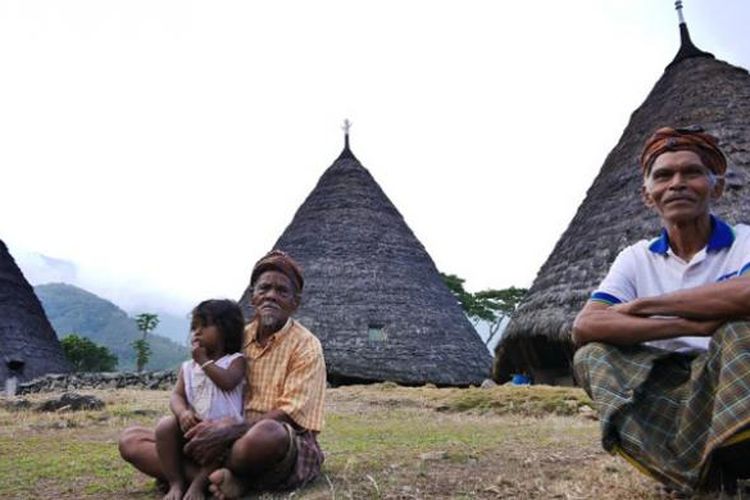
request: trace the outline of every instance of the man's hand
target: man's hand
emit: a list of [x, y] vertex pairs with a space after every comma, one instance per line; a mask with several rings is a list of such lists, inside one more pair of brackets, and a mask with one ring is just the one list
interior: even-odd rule
[[180, 413], [178, 420], [180, 427], [184, 434], [200, 422], [200, 420], [192, 409], [186, 409]]
[[[687, 333], [688, 335], [703, 336], [710, 336], [727, 321], [724, 319], [696, 319], [684, 319], [694, 331]], [[643, 300], [638, 299], [629, 302], [616, 304], [610, 307], [609, 309], [618, 313], [633, 316], [645, 317], [648, 316], [642, 309]]]
[[638, 315], [637, 299], [629, 302], [625, 302], [613, 305], [608, 308], [611, 310], [623, 314], [635, 316], [639, 316]]
[[230, 447], [235, 439], [232, 434], [227, 432], [228, 428], [227, 425], [217, 421], [203, 421], [198, 423], [185, 433], [185, 437], [188, 441], [183, 450], [186, 455], [190, 457], [199, 464], [203, 465], [217, 461]]
[[695, 323], [699, 333], [695, 334], [698, 336], [710, 336], [726, 323], [726, 320], [720, 319], [722, 320], [693, 320], [693, 323]]

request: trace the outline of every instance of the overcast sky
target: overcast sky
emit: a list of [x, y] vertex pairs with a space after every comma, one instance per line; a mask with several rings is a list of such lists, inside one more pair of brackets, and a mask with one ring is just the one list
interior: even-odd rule
[[[75, 263], [78, 282], [130, 309], [157, 302], [177, 313], [210, 296], [239, 297], [247, 283], [253, 262], [269, 250], [343, 145], [341, 121], [350, 118], [352, 150], [390, 197], [441, 270], [464, 277], [470, 290], [529, 285], [578, 207], [610, 149], [678, 49], [679, 36], [672, 0], [645, 0], [500, 2], [496, 1], [236, 1], [12, 1], [0, 0], [0, 236], [16, 254], [35, 252]], [[685, 0], [685, 13], [694, 43], [730, 63], [750, 68], [750, 4], [745, 0]]]

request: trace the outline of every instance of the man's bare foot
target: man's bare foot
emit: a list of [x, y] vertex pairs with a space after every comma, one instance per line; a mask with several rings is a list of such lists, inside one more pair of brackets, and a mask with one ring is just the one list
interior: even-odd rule
[[205, 476], [201, 479], [203, 480], [198, 479], [194, 480], [191, 484], [184, 496], [182, 500], [205, 500], [206, 498], [205, 494], [204, 494], [207, 483]]
[[180, 500], [183, 498], [184, 484], [180, 483], [169, 484], [169, 489], [166, 494], [163, 498], [163, 500]]
[[240, 480], [234, 476], [230, 470], [226, 468], [222, 468], [210, 473], [209, 478], [210, 484], [209, 488], [213, 495], [220, 500], [239, 498], [245, 491], [244, 486]]

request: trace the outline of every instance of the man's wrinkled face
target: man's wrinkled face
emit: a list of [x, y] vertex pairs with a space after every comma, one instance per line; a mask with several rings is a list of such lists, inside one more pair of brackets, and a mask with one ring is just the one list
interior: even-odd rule
[[658, 156], [652, 164], [649, 174], [644, 178], [643, 193], [646, 204], [655, 209], [665, 221], [675, 223], [686, 222], [708, 214], [709, 212], [711, 199], [718, 199], [723, 189], [723, 180], [717, 180], [711, 172], [703, 163], [699, 155], [692, 151], [682, 150], [671, 152], [666, 152]]
[[282, 328], [298, 305], [297, 291], [293, 283], [285, 274], [272, 270], [261, 273], [253, 287], [252, 304], [258, 314], [261, 325], [271, 331], [277, 331]]

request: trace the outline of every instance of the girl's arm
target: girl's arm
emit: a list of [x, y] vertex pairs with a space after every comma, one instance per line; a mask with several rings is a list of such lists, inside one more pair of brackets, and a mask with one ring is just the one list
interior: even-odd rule
[[204, 364], [203, 369], [204, 373], [223, 391], [229, 391], [235, 388], [243, 379], [245, 375], [246, 363], [244, 356], [239, 356], [230, 363], [229, 367], [224, 369], [213, 363]]
[[177, 419], [181, 429], [185, 432], [197, 424], [199, 420], [187, 402], [182, 366], [180, 368], [177, 379], [177, 382], [170, 397], [170, 408]]

